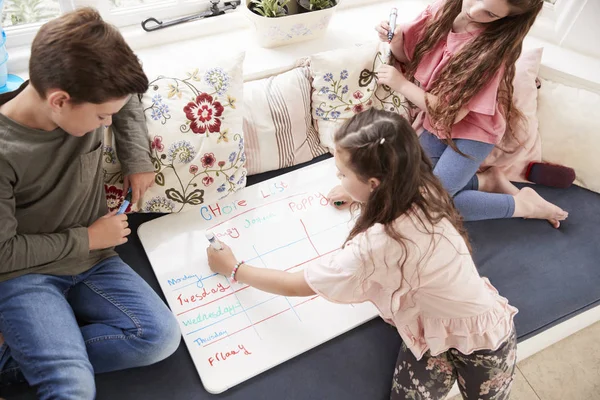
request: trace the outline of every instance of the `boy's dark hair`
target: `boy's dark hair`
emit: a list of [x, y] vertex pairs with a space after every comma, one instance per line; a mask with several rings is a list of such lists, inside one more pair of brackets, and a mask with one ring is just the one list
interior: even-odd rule
[[101, 104], [107, 101], [122, 98], [132, 94], [141, 94], [146, 92], [149, 83], [138, 58], [127, 44], [117, 28], [105, 22], [97, 11], [91, 8], [82, 8], [50, 21], [42, 26], [33, 41], [29, 66], [30, 83], [43, 98], [49, 89], [58, 89], [66, 91], [70, 96], [74, 104], [89, 103]]

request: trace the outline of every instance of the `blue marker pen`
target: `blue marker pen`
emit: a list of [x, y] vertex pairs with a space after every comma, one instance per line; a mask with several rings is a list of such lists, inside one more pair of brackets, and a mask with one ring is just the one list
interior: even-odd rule
[[390, 28], [388, 32], [388, 43], [392, 43], [391, 42], [393, 38], [396, 26], [397, 16], [397, 10], [396, 8], [392, 8], [389, 19], [389, 26]]
[[131, 202], [132, 198], [132, 192], [131, 188], [129, 188], [127, 193], [122, 204], [119, 209], [117, 213], [117, 215], [119, 215], [124, 214]]

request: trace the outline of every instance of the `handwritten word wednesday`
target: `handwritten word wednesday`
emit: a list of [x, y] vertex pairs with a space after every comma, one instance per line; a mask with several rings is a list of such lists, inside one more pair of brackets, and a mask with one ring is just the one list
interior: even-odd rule
[[237, 302], [231, 305], [225, 306], [219, 306], [216, 310], [208, 312], [203, 313], [199, 313], [196, 318], [186, 319], [188, 320], [182, 320], [183, 325], [187, 327], [187, 326], [200, 324], [207, 320], [216, 319], [222, 316], [227, 315], [232, 316], [236, 314], [236, 309], [241, 308], [241, 303]]

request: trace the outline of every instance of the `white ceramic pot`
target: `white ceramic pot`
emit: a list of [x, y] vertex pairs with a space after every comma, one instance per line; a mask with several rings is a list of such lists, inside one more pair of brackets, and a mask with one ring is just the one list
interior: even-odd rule
[[257, 40], [260, 46], [270, 48], [318, 38], [324, 35], [331, 19], [338, 6], [339, 2], [333, 7], [323, 10], [302, 13], [298, 13], [298, 6], [295, 0], [291, 0], [288, 4], [290, 15], [274, 18], [269, 18], [258, 15], [249, 10], [248, 5], [251, 0], [246, 0], [245, 4], [242, 8], [242, 11], [246, 16], [255, 26]]

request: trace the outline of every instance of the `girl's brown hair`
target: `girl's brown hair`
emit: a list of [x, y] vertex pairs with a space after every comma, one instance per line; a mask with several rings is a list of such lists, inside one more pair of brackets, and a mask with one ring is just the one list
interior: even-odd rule
[[[407, 121], [397, 114], [379, 110], [370, 109], [352, 117], [334, 136], [336, 151], [344, 152], [347, 157], [348, 165], [361, 181], [366, 182], [371, 178], [377, 178], [381, 183], [373, 191], [365, 204], [360, 205], [361, 211], [355, 225], [349, 234], [347, 241], [378, 223], [383, 225], [386, 233], [404, 247], [407, 255], [406, 238], [395, 228], [394, 223], [401, 215], [408, 214], [419, 220], [422, 228], [433, 235], [433, 227], [443, 219], [447, 219], [461, 235], [469, 247], [468, 237], [460, 216], [455, 208], [451, 198], [434, 174], [431, 162], [421, 147], [416, 133]], [[403, 270], [405, 259], [398, 264]]]
[[[479, 92], [500, 69], [504, 68], [498, 93], [498, 105], [507, 122], [507, 134], [503, 137], [508, 141], [515, 139], [514, 133], [518, 124], [523, 122], [523, 115], [513, 104], [513, 82], [515, 74], [515, 64], [521, 53], [523, 40], [530, 29], [543, 6], [543, 0], [505, 0], [514, 12], [499, 20], [485, 24], [485, 29], [453, 56], [432, 84], [430, 94], [439, 97], [436, 105], [427, 104], [427, 111], [434, 127], [445, 135], [448, 143], [453, 149], [457, 150], [450, 138], [450, 133], [458, 112]], [[462, 0], [446, 0], [443, 6], [429, 22], [420, 34], [422, 40], [417, 44], [412, 60], [407, 66], [407, 78], [412, 79], [417, 68], [423, 57], [435, 47], [451, 31], [454, 21], [462, 9]]]
[[105, 22], [96, 10], [89, 8], [82, 8], [47, 22], [41, 27], [32, 44], [29, 67], [30, 83], [43, 98], [50, 89], [58, 89], [66, 91], [70, 95], [72, 104], [89, 103], [101, 104], [108, 101], [125, 97], [132, 94], [144, 94], [148, 87], [148, 80], [137, 57], [125, 41], [117, 28]]

